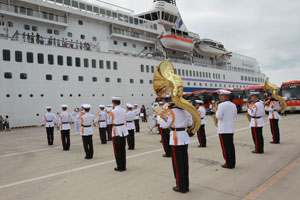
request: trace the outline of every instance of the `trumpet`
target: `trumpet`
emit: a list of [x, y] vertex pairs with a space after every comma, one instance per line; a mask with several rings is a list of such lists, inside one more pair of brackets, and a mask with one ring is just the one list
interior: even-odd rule
[[247, 104], [247, 111], [246, 116], [249, 122], [251, 122], [251, 117], [248, 112], [249, 107], [251, 109], [249, 105], [249, 101]]
[[216, 117], [216, 113], [218, 109], [219, 102], [218, 100], [215, 104], [215, 111], [213, 115], [212, 113], [212, 116], [215, 126], [218, 127], [218, 119]]

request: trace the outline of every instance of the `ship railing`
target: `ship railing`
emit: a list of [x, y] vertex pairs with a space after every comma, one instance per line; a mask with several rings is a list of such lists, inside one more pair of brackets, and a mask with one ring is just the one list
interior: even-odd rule
[[67, 19], [66, 17], [57, 15], [52, 13], [42, 12], [28, 8], [20, 6], [11, 5], [0, 2], [0, 10], [1, 10], [13, 13], [18, 15], [22, 15], [30, 17], [34, 17], [38, 18], [55, 22], [66, 23], [67, 23]]
[[112, 31], [113, 34], [115, 34], [129, 37], [134, 38], [141, 39], [154, 42], [156, 41], [156, 38], [151, 36], [139, 33], [127, 31], [115, 28], [113, 28]]

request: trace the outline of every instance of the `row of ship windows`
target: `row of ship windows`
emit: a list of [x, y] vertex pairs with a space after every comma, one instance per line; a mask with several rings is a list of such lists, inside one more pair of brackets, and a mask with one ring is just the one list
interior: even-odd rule
[[[3, 53], [3, 61], [11, 61], [11, 55], [10, 50], [8, 50], [4, 49], [2, 55]], [[15, 51], [15, 61], [18, 62], [23, 62], [23, 55], [21, 51]], [[106, 61], [106, 69], [111, 69], [113, 67], [114, 71], [118, 69], [118, 63], [114, 61], [112, 67], [111, 66], [111, 61]], [[33, 63], [34, 61], [34, 54], [31, 52], [26, 52], [26, 59], [27, 63]], [[37, 63], [40, 64], [44, 64], [44, 54], [38, 52], [37, 57]], [[64, 65], [64, 59], [62, 55], [58, 55], [57, 58], [57, 65], [61, 65], [60, 66]], [[73, 66], [73, 57], [69, 56], [66, 57], [66, 62], [67, 66]], [[49, 65], [54, 65], [54, 55], [50, 54], [47, 55]], [[75, 57], [75, 66], [77, 67], [81, 67], [81, 58], [77, 57]], [[89, 66], [89, 59], [84, 57], [83, 62], [83, 66], [86, 68], [90, 67]], [[91, 59], [91, 64], [92, 68], [97, 68], [97, 63], [96, 59]], [[104, 62], [103, 60], [99, 60], [99, 67], [100, 69], [104, 69]]]
[[[226, 88], [245, 88], [249, 86], [243, 85], [235, 84], [237, 85], [231, 84], [233, 85], [229, 84], [227, 85], [225, 84], [221, 85], [223, 84], [218, 84], [214, 83], [216, 84], [210, 83], [211, 84], [205, 83], [199, 83], [200, 88], [201, 87], [203, 86], [208, 87], [223, 88], [221, 87]], [[187, 82], [187, 86], [191, 86], [191, 83], [189, 82]], [[197, 86], [197, 83], [195, 82], [194, 81], [193, 86]]]
[[256, 77], [253, 77], [241, 76], [241, 81], [245, 81], [260, 82], [264, 82], [264, 79]]

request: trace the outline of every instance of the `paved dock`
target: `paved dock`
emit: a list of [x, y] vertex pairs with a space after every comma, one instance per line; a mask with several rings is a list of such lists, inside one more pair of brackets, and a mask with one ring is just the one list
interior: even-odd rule
[[281, 144], [270, 144], [271, 138], [270, 128], [267, 117], [264, 118], [265, 126], [263, 130], [265, 142], [265, 154], [260, 155], [251, 153], [254, 147], [248, 121], [243, 113], [235, 119], [235, 141], [237, 165], [235, 169], [223, 169], [220, 165], [224, 163], [218, 136], [211, 117], [207, 116], [206, 130], [208, 148], [198, 148], [198, 142], [195, 136], [191, 138], [192, 142], [189, 146], [190, 186], [190, 192], [185, 194], [176, 193], [172, 189], [175, 184], [171, 163], [171, 159], [162, 157], [163, 152], [159, 134], [148, 134], [147, 124], [142, 123], [141, 133], [136, 133], [136, 150], [127, 152], [127, 172], [114, 172], [115, 163], [112, 143], [101, 145], [97, 128], [93, 137], [95, 154], [93, 160], [86, 160], [82, 145], [81, 137], [75, 135], [74, 128], [71, 132], [71, 150], [66, 152], [62, 150], [59, 131], [55, 130], [54, 147], [47, 146], [45, 129], [41, 127], [21, 129], [16, 129], [9, 132], [0, 132], [0, 200], [97, 200], [101, 199], [120, 200], [139, 200], [143, 199], [164, 200], [190, 199], [217, 200], [253, 199], [264, 200], [298, 200], [300, 196], [300, 115], [294, 114], [283, 117], [280, 121]]

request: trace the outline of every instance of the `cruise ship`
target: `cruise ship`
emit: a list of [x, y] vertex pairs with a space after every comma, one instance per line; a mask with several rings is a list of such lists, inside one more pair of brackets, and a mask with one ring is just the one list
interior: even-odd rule
[[112, 96], [120, 96], [123, 100], [123, 105], [128, 102], [146, 106], [150, 111], [151, 105], [156, 96], [152, 84], [153, 74], [157, 65], [165, 59], [169, 59], [174, 65], [176, 74], [182, 77], [185, 93], [203, 89], [208, 90], [213, 90], [221, 88], [242, 88], [250, 86], [263, 84], [265, 75], [261, 72], [257, 59], [228, 51], [223, 44], [212, 39], [202, 38], [196, 33], [189, 31], [184, 23], [176, 4], [176, 0], [140, 0], [150, 4], [150, 9], [143, 13], [135, 14], [132, 10], [100, 0], [93, 3], [80, 0], [0, 0], [0, 100], [0, 115], [9, 115], [11, 126], [16, 127], [41, 125], [46, 106], [52, 106], [54, 112], [60, 112], [60, 104], [68, 104], [70, 111], [84, 103], [92, 104], [92, 112], [96, 113], [100, 104], [110, 104]]

